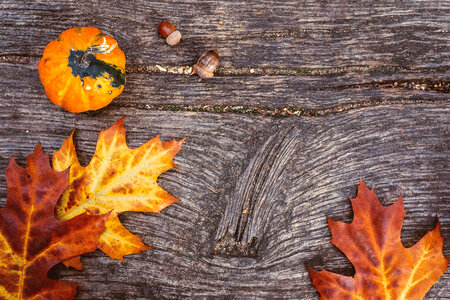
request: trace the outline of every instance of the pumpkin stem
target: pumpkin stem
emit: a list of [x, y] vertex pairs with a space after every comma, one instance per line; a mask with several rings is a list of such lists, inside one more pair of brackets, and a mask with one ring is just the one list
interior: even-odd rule
[[83, 69], [87, 68], [90, 64], [90, 61], [88, 59], [88, 55], [91, 54], [88, 49], [80, 56], [76, 59], [75, 64], [79, 67]]
[[82, 56], [78, 57], [75, 63], [80, 67], [82, 68], [86, 68], [89, 66], [90, 62], [87, 58], [89, 54], [98, 54], [102, 53], [103, 54], [107, 54], [111, 52], [117, 47], [117, 43], [111, 44], [113, 45], [108, 45], [108, 44], [105, 37], [103, 37], [103, 42], [100, 44], [91, 46], [87, 48], [84, 52]]

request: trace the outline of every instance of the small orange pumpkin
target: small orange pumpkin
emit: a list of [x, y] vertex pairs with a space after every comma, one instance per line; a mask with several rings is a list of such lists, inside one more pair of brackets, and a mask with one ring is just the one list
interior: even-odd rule
[[92, 27], [72, 28], [65, 31], [56, 39], [47, 45], [39, 64], [39, 75], [47, 96], [55, 104], [63, 107], [70, 112], [81, 112], [103, 108], [122, 92], [126, 81], [125, 72], [126, 59], [124, 54], [119, 48], [115, 39], [103, 33], [99, 29]]

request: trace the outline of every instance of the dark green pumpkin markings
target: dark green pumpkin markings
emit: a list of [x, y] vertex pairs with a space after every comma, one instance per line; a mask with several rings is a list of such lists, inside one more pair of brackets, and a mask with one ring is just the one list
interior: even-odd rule
[[99, 40], [101, 38], [106, 36], [106, 34], [102, 32], [98, 34], [97, 33], [95, 41]]
[[[111, 78], [110, 85], [115, 88], [119, 88], [120, 86], [125, 84], [125, 73], [114, 65], [105, 62], [97, 59], [94, 54], [89, 53], [89, 55], [82, 50], [75, 50], [71, 49], [70, 54], [68, 58], [68, 66], [72, 68], [72, 73], [75, 77], [80, 76], [83, 85], [84, 77], [96, 78], [100, 76], [108, 78], [107, 74]], [[102, 86], [97, 86], [100, 88]]]

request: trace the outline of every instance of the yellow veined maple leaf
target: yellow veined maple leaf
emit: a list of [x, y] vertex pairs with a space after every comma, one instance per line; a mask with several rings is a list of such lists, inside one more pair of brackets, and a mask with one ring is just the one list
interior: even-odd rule
[[[179, 141], [162, 142], [158, 136], [150, 140], [143, 145], [135, 149], [127, 148], [123, 117], [117, 122], [106, 131], [100, 131], [94, 156], [86, 168], [81, 166], [77, 158], [73, 140], [73, 133], [64, 143], [60, 150], [54, 153], [53, 160], [53, 169], [58, 170], [64, 170], [70, 167], [69, 180], [70, 184], [58, 203], [56, 210], [57, 217], [63, 220], [68, 220], [86, 211], [101, 213], [112, 211], [106, 225], [105, 231], [99, 238], [98, 243], [100, 249], [114, 259], [123, 260], [123, 255], [134, 254], [149, 249], [140, 238], [132, 234], [122, 226], [118, 218], [118, 213], [127, 211], [144, 212], [159, 212], [164, 208], [172, 204], [178, 200], [162, 189], [156, 182], [160, 174], [176, 166], [173, 162], [173, 158], [181, 148], [184, 139]], [[77, 262], [76, 258], [65, 265], [72, 265]]]
[[83, 213], [68, 221], [60, 221], [55, 218], [54, 213], [55, 204], [68, 184], [68, 172], [56, 172], [50, 166], [48, 155], [44, 155], [41, 146], [37, 145], [33, 154], [28, 156], [26, 169], [19, 167], [12, 158], [6, 171], [7, 191], [7, 202], [4, 208], [0, 208], [0, 299], [72, 299], [76, 294], [76, 284], [48, 279], [47, 274], [51, 267], [62, 261], [78, 255], [93, 251], [97, 248], [96, 240], [103, 231], [108, 215], [90, 215]]
[[361, 180], [358, 190], [357, 198], [351, 199], [354, 214], [354, 218], [351, 224], [336, 222], [327, 217], [328, 222], [332, 237], [332, 243], [338, 247], [348, 258], [355, 268], [355, 273], [354, 277], [345, 276], [325, 271], [318, 272], [308, 268], [313, 284], [321, 295], [321, 299], [343, 299], [350, 300], [354, 299], [365, 300], [371, 299], [378, 300], [409, 300], [422, 299], [426, 293], [448, 268], [449, 259], [443, 256], [443, 238], [440, 233], [440, 225], [438, 220], [435, 229], [427, 233], [420, 241], [410, 248], [403, 247], [400, 237], [405, 212], [401, 195], [398, 201], [389, 207], [385, 207], [381, 205], [373, 189], [369, 190]]

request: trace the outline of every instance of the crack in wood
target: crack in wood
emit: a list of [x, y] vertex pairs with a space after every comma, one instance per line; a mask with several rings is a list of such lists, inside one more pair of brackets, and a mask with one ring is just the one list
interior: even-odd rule
[[282, 205], [283, 201], [280, 197], [277, 187], [280, 186], [281, 174], [297, 148], [299, 130], [292, 126], [283, 129], [270, 136], [252, 157], [248, 165], [239, 177], [233, 191], [225, 196], [227, 205], [216, 235], [217, 242], [214, 251], [216, 255], [247, 257], [256, 257], [266, 227], [276, 209], [273, 205]]
[[1, 56], [0, 57], [0, 63], [15, 63], [20, 64], [35, 63], [39, 62], [40, 58], [41, 57], [33, 56], [13, 55], [3, 55]]
[[315, 89], [318, 91], [343, 90], [351, 88], [377, 87], [378, 88], [395, 88], [412, 90], [429, 91], [433, 91], [441, 93], [450, 93], [450, 80], [446, 80], [444, 79], [439, 81], [437, 80], [422, 78], [415, 78], [417, 79], [399, 80], [387, 80], [370, 82], [366, 82], [351, 84], [342, 85], [330, 87], [319, 87]]
[[[184, 105], [180, 104], [176, 105], [153, 105], [147, 104], [137, 107], [136, 105], [132, 105], [132, 107], [149, 110], [166, 111], [196, 112], [219, 113], [231, 113], [238, 114], [257, 115], [279, 117], [322, 117], [341, 113], [345, 113], [354, 110], [384, 106], [399, 105], [433, 104], [442, 104], [448, 102], [443, 100], [407, 99], [405, 100], [378, 100], [354, 102], [321, 109], [312, 109], [300, 107], [284, 107], [280, 108], [258, 107], [235, 105], [228, 105], [224, 106], [216, 105]], [[127, 107], [129, 106], [123, 103], [122, 102], [121, 107]]]
[[[432, 68], [412, 68], [396, 66], [374, 65], [360, 65], [358, 66], [346, 66], [323, 68], [293, 67], [283, 67], [251, 66], [245, 67], [223, 66], [219, 66], [214, 74], [221, 76], [324, 76], [351, 73], [374, 72], [391, 74], [396, 73], [411, 73], [420, 75], [425, 72], [430, 72], [435, 73], [440, 72], [445, 73], [449, 69], [446, 67]], [[127, 73], [137, 73], [150, 74], [169, 73], [183, 75], [190, 75], [192, 73], [182, 72], [184, 68], [189, 68], [189, 66], [181, 65], [137, 65], [129, 64], [126, 68]], [[448, 83], [448, 79], [443, 79], [444, 82]], [[439, 81], [434, 79], [432, 81]]]

